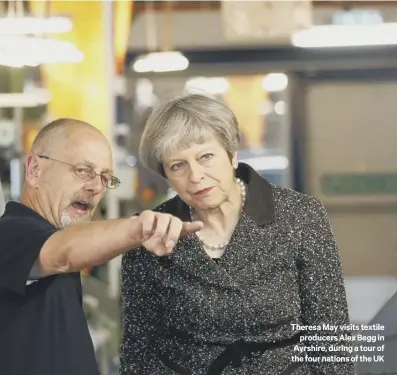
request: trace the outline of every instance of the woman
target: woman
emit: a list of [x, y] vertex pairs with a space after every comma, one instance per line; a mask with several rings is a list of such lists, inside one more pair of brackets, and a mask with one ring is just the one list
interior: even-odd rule
[[191, 95], [172, 101], [155, 110], [147, 122], [141, 141], [140, 154], [146, 166], [166, 179], [177, 195], [155, 209], [172, 214], [184, 220], [199, 220], [204, 223], [203, 230], [180, 239], [171, 255], [158, 258], [142, 248], [124, 255], [122, 263], [122, 283], [124, 330], [121, 352], [121, 375], [155, 375], [280, 375], [334, 375], [353, 374], [353, 365], [334, 361], [335, 352], [308, 351], [312, 344], [329, 348], [331, 333], [322, 324], [343, 325], [349, 322], [339, 255], [324, 207], [316, 199], [297, 192], [270, 184], [247, 165], [237, 161], [238, 125], [234, 114], [222, 103], [202, 95]]

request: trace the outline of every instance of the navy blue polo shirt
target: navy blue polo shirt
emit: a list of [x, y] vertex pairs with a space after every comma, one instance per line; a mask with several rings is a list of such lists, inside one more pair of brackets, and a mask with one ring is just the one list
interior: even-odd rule
[[6, 207], [5, 213], [0, 219], [0, 374], [19, 375], [99, 375], [93, 346], [82, 305], [82, 291], [80, 273], [74, 273], [49, 276], [32, 282], [28, 280], [29, 273], [43, 245], [58, 229], [38, 214], [24, 205], [11, 201]]

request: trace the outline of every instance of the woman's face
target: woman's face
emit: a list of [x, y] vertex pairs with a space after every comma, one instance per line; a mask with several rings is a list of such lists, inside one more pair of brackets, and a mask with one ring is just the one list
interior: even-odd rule
[[163, 162], [163, 166], [165, 174], [171, 186], [176, 192], [186, 203], [194, 208], [203, 210], [217, 207], [228, 198], [235, 184], [234, 179], [234, 169], [237, 165], [237, 151], [231, 160], [225, 150], [214, 136], [208, 132], [205, 135], [206, 142], [200, 144], [196, 143], [192, 144], [189, 148], [177, 149], [171, 152]]

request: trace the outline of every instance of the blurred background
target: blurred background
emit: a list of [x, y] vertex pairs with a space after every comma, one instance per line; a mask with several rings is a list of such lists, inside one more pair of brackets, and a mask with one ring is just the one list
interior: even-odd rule
[[[115, 218], [153, 207], [173, 195], [165, 181], [146, 171], [141, 165], [137, 152], [143, 127], [154, 106], [184, 92], [207, 93], [225, 102], [236, 114], [241, 127], [242, 139], [239, 159], [250, 164], [271, 182], [316, 196], [325, 203], [340, 249], [352, 323], [384, 322], [389, 350], [396, 339], [397, 277], [397, 1], [391, 1], [81, 1], [0, 1], [0, 191], [0, 213], [6, 201], [19, 199], [23, 177], [24, 157], [37, 133], [44, 124], [58, 117], [75, 117], [97, 126], [110, 140], [116, 157], [116, 175], [123, 181], [119, 188], [110, 192], [96, 214], [96, 218]], [[85, 307], [102, 375], [117, 374], [120, 333], [120, 258], [110, 263], [83, 273]], [[389, 369], [359, 368], [358, 373], [394, 373], [388, 363]]]

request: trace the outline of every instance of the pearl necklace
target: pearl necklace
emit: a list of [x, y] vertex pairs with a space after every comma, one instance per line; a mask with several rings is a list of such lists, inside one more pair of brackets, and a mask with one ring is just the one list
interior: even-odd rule
[[[199, 234], [200, 233], [196, 232], [196, 235], [203, 246], [209, 250], [214, 251], [221, 250], [223, 249], [227, 246], [229, 241], [227, 241], [223, 243], [218, 245], [212, 244], [207, 243]], [[241, 195], [242, 200], [241, 207], [241, 212], [242, 212], [244, 205], [246, 197], [246, 188], [244, 183], [241, 179], [237, 178], [236, 177], [236, 182], [240, 185]], [[193, 211], [191, 207], [189, 207], [190, 211], [190, 215], [193, 221]]]

